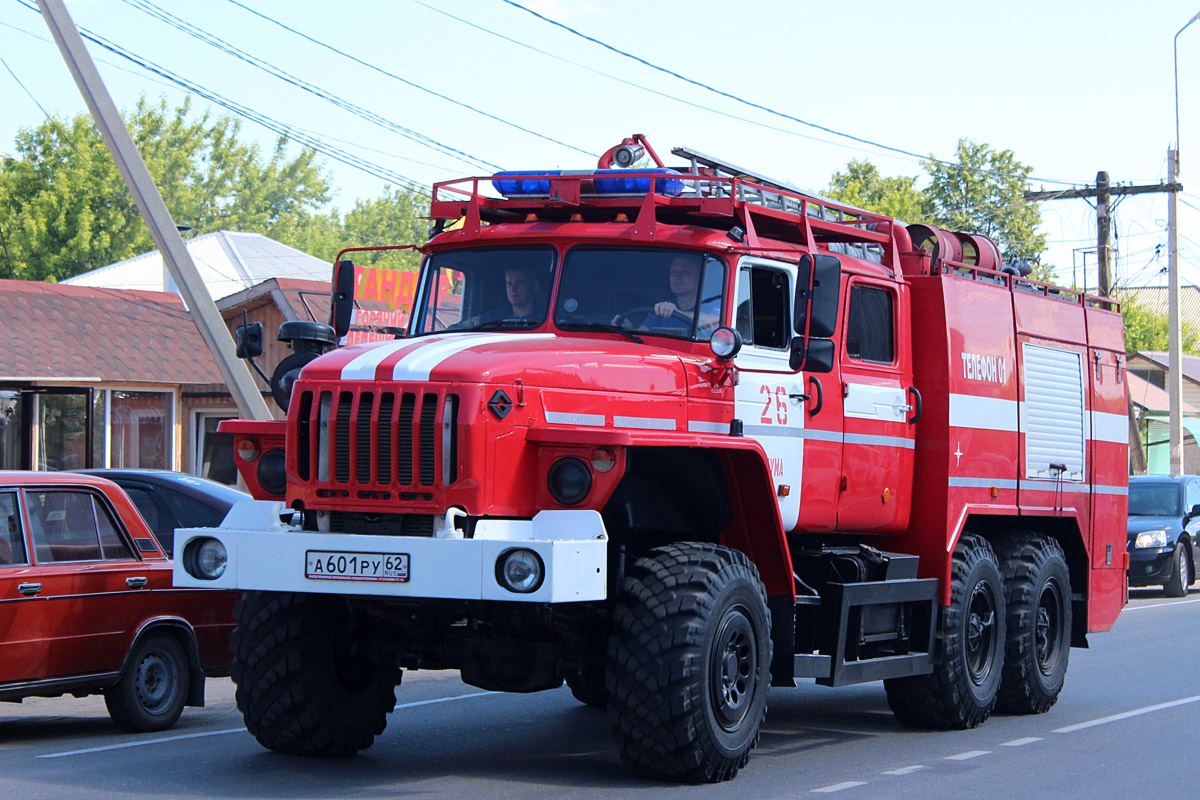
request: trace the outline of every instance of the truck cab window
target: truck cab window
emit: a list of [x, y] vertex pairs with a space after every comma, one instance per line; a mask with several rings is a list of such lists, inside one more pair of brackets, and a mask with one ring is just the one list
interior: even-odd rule
[[850, 358], [869, 362], [891, 364], [895, 359], [893, 308], [892, 294], [887, 290], [856, 284], [851, 287], [846, 338], [846, 353]]
[[416, 335], [461, 330], [517, 330], [534, 328], [545, 321], [554, 276], [555, 250], [549, 247], [531, 248], [472, 248], [441, 253], [431, 258], [422, 289], [422, 299], [414, 331]]
[[739, 300], [735, 324], [745, 343], [760, 347], [783, 349], [789, 345], [790, 316], [789, 309], [790, 288], [787, 272], [763, 267], [751, 267], [740, 271], [738, 294]]

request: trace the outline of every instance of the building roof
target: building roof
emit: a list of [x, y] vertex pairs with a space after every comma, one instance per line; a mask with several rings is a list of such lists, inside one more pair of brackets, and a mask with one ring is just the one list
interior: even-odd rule
[[[330, 264], [260, 234], [225, 231], [217, 231], [186, 240], [185, 244], [200, 275], [214, 300], [226, 297], [273, 278], [285, 278], [330, 281], [332, 268]], [[63, 280], [63, 284], [113, 288], [158, 291], [176, 291], [176, 284], [167, 272], [160, 252], [156, 250]]]
[[[1181, 365], [1184, 378], [1196, 383], [1200, 383], [1200, 356], [1182, 355]], [[1169, 371], [1169, 353], [1165, 351], [1140, 351], [1133, 356], [1141, 357], [1151, 362], [1165, 371]]]
[[[1131, 298], [1139, 305], [1164, 316], [1168, 315], [1169, 291], [1167, 286], [1148, 286], [1144, 287], [1122, 287], [1113, 293], [1123, 304]], [[1180, 317], [1184, 325], [1200, 333], [1200, 287], [1192, 286], [1180, 286]]]
[[1, 363], [0, 380], [75, 380], [163, 384], [224, 383], [222, 375], [178, 296], [172, 293], [104, 289], [20, 280], [0, 280], [0, 341]]
[[[1126, 371], [1125, 376], [1128, 380], [1129, 397], [1134, 404], [1144, 409], [1147, 413], [1168, 412], [1170, 407], [1169, 396], [1167, 392], [1133, 373]], [[1200, 414], [1200, 410], [1185, 402], [1182, 407], [1183, 413], [1195, 415]]]
[[331, 285], [328, 281], [318, 281], [282, 278], [274, 278], [221, 299], [216, 305], [223, 314], [268, 298], [275, 302], [286, 320], [292, 320], [326, 322], [329, 314], [329, 297]]

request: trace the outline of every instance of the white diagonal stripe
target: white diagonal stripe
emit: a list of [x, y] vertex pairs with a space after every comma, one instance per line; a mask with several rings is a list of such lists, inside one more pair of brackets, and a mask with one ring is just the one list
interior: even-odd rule
[[392, 378], [396, 381], [428, 381], [432, 370], [445, 360], [473, 347], [507, 341], [552, 338], [553, 334], [523, 334], [503, 333], [481, 334], [459, 334], [432, 342], [407, 354], [394, 366]]
[[381, 344], [356, 357], [343, 367], [341, 374], [342, 380], [374, 380], [378, 365], [387, 358], [399, 350], [412, 344], [411, 340], [395, 340], [397, 341]]

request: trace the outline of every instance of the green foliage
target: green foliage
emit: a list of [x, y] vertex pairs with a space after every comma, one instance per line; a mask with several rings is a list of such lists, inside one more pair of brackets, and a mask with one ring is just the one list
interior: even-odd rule
[[1011, 150], [996, 150], [989, 145], [964, 138], [958, 141], [955, 163], [945, 164], [931, 160], [921, 162], [931, 182], [922, 192], [933, 206], [932, 223], [952, 231], [967, 231], [988, 236], [997, 242], [1005, 259], [1037, 259], [1045, 249], [1045, 235], [1038, 233], [1041, 218], [1038, 206], [1022, 199], [1031, 168], [1018, 161]]
[[[1167, 315], [1155, 311], [1131, 295], [1127, 295], [1122, 300], [1122, 314], [1125, 326], [1127, 352], [1132, 353], [1143, 351], [1166, 351], [1169, 347], [1169, 320]], [[1200, 334], [1191, 325], [1183, 324], [1180, 335], [1182, 348], [1185, 353], [1193, 355], [1200, 354]]]
[[855, 159], [849, 162], [844, 171], [835, 172], [825, 193], [830, 197], [847, 204], [909, 222], [922, 219], [932, 212], [932, 202], [914, 186], [917, 178], [903, 176], [883, 177], [875, 165], [868, 161]]
[[[89, 117], [81, 114], [70, 120], [49, 120], [35, 128], [22, 130], [15, 139], [15, 156], [0, 161], [0, 224], [5, 232], [15, 278], [58, 280], [156, 248], [107, 149]], [[190, 120], [190, 101], [170, 111], [164, 99], [153, 105], [142, 98], [124, 120], [175, 221], [200, 233], [224, 229], [272, 235], [302, 228], [329, 199], [329, 185], [309, 149], [290, 159], [285, 138], [280, 138], [267, 159], [254, 144], [239, 143], [240, 123], [231, 117], [212, 117], [207, 113]]]

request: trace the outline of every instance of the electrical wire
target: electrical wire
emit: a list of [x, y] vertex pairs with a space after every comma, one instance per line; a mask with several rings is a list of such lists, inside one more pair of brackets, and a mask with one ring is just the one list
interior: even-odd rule
[[427, 147], [462, 161], [473, 167], [480, 165], [496, 170], [500, 169], [499, 165], [453, 147], [399, 124], [361, 106], [350, 102], [271, 63], [239, 48], [225, 40], [166, 11], [146, 0], [122, 0], [128, 5], [182, 32], [253, 66], [293, 86], [316, 96], [390, 132], [397, 133], [419, 145]]
[[1018, 177], [1028, 181], [1035, 181], [1073, 186], [1079, 186], [1082, 182], [1001, 173], [938, 159], [930, 155], [923, 155], [844, 132], [806, 120], [730, 93], [651, 62], [641, 57], [621, 49], [548, 17], [513, 0], [499, 0], [503, 3], [525, 12], [546, 23], [564, 30], [571, 34], [647, 67], [714, 94], [761, 111], [817, 130], [889, 152], [934, 163], [949, 168], [964, 170], [993, 177]]
[[341, 50], [287, 25], [236, 0], [227, 0], [232, 4], [299, 37], [352, 61], [411, 87], [528, 134], [563, 147], [592, 157], [596, 154], [538, 132], [428, 88], [390, 72]]

